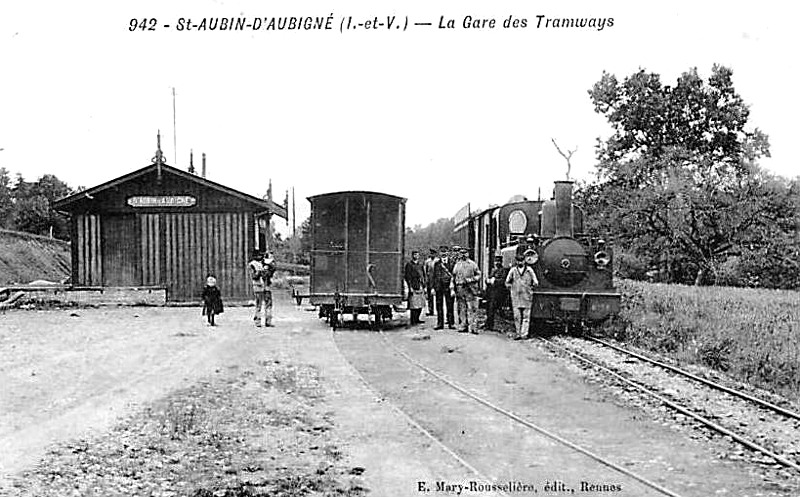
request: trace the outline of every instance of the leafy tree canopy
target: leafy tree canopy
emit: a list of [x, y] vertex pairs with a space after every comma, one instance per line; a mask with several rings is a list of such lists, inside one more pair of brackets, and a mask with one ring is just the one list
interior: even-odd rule
[[53, 234], [56, 238], [69, 239], [66, 217], [52, 210], [51, 206], [54, 201], [74, 192], [68, 185], [53, 175], [47, 174], [32, 182], [25, 181], [21, 174], [17, 174], [14, 183], [10, 180], [8, 172], [5, 168], [0, 168], [0, 228], [22, 231], [42, 235], [49, 235], [52, 227]]
[[797, 183], [767, 174], [756, 164], [760, 157], [769, 156], [768, 137], [759, 130], [747, 130], [749, 108], [734, 88], [730, 69], [715, 64], [707, 81], [700, 78], [696, 69], [683, 73], [674, 86], [662, 85], [660, 75], [639, 70], [621, 82], [613, 75], [605, 73], [589, 92], [596, 111], [606, 117], [614, 134], [597, 145], [597, 181], [582, 187], [580, 193], [593, 228], [615, 234], [619, 244], [635, 258], [645, 257], [657, 265], [666, 264], [672, 280], [714, 281], [730, 258], [755, 251], [785, 255], [796, 230], [793, 220], [796, 212]]

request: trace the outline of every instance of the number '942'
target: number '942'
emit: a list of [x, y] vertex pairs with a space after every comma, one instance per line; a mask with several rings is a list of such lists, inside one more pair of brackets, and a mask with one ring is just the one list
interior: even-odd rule
[[157, 24], [157, 18], [147, 18], [135, 19], [135, 18], [130, 20], [129, 25], [129, 31], [133, 32], [137, 30], [146, 31], [155, 31]]

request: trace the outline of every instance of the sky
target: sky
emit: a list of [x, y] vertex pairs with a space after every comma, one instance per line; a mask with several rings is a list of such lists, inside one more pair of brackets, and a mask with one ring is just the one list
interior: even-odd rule
[[[207, 154], [207, 178], [252, 195], [263, 196], [271, 179], [275, 200], [282, 201], [287, 190], [295, 190], [297, 226], [309, 215], [308, 196], [343, 190], [379, 191], [407, 198], [407, 226], [423, 225], [452, 216], [468, 202], [473, 210], [505, 202], [514, 195], [550, 197], [553, 181], [566, 178], [566, 162], [551, 143], [555, 139], [563, 151], [573, 150], [571, 179], [590, 180], [594, 170], [596, 141], [611, 134], [609, 125], [594, 109], [587, 92], [606, 70], [622, 79], [641, 68], [661, 75], [663, 84], [674, 84], [681, 73], [694, 67], [707, 79], [715, 62], [732, 68], [735, 88], [750, 106], [749, 129], [758, 128], [770, 136], [772, 157], [760, 163], [775, 174], [798, 176], [795, 156], [800, 108], [797, 97], [798, 63], [792, 47], [800, 45], [791, 2], [683, 1], [653, 3], [626, 1], [528, 1], [262, 2], [247, 0], [141, 2], [5, 0], [0, 6], [0, 166], [29, 180], [52, 173], [73, 187], [91, 187], [150, 164], [160, 129], [167, 164], [187, 169], [191, 149], [198, 169], [202, 152]], [[245, 18], [247, 24], [286, 16], [332, 17], [330, 30], [179, 30], [179, 26], [214, 18]], [[604, 28], [545, 28], [546, 19], [605, 18]], [[392, 29], [340, 28], [376, 19], [384, 24], [394, 15]], [[463, 27], [466, 17], [495, 20], [495, 28]], [[154, 30], [130, 29], [132, 19], [157, 26]], [[526, 27], [502, 27], [507, 18], [526, 21]], [[286, 234], [292, 224], [279, 220], [275, 228]], [[456, 28], [439, 28], [452, 19]]]

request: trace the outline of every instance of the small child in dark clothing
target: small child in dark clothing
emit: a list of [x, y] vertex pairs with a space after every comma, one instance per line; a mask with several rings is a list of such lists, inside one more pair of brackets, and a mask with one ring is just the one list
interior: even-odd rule
[[216, 285], [216, 278], [210, 275], [207, 279], [206, 284], [201, 295], [204, 303], [202, 314], [207, 316], [209, 326], [215, 326], [215, 315], [220, 314], [224, 312], [223, 305], [219, 288]]

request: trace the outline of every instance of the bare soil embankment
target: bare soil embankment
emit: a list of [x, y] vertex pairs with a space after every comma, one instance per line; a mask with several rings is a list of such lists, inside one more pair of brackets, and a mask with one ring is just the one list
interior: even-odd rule
[[0, 230], [0, 286], [8, 285], [23, 284], [38, 280], [61, 282], [70, 276], [70, 243], [63, 241], [16, 231]]

